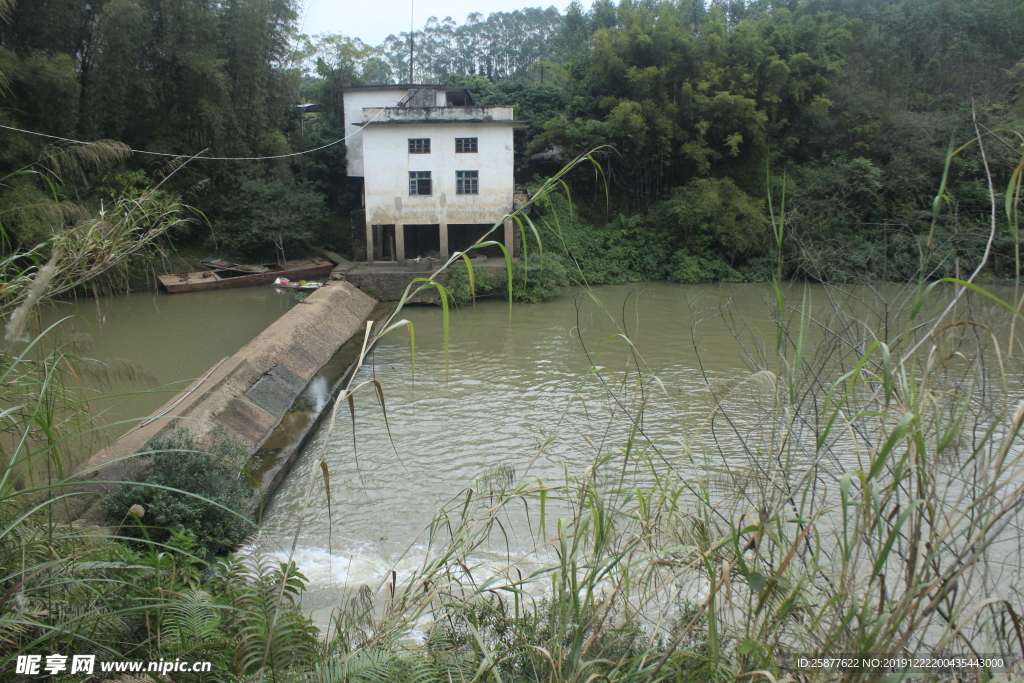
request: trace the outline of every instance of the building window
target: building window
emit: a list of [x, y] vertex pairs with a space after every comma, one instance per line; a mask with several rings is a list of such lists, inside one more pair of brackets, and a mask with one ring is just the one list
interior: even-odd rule
[[455, 138], [456, 149], [456, 153], [478, 153], [478, 138], [475, 137], [471, 138]]
[[456, 194], [478, 194], [478, 171], [456, 171]]
[[410, 138], [408, 141], [408, 153], [413, 154], [429, 154], [431, 150], [430, 145], [430, 138]]
[[409, 180], [410, 186], [409, 195], [431, 195], [431, 172], [409, 172]]

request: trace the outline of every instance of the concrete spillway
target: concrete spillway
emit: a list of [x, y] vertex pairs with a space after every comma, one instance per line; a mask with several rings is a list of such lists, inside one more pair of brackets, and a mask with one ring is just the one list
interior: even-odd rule
[[[167, 431], [184, 427], [202, 440], [208, 440], [215, 430], [224, 430], [225, 436], [241, 444], [253, 455], [272, 433], [308, 383], [348, 340], [362, 330], [377, 301], [348, 282], [332, 282], [312, 294], [281, 317], [235, 354], [220, 361], [190, 387], [173, 398], [146, 420], [89, 459], [80, 470], [79, 481], [96, 495], [74, 497], [75, 504], [70, 511], [73, 518], [84, 516], [90, 521], [98, 521], [99, 512], [94, 513], [90, 506], [104, 491], [105, 485], [91, 482], [119, 481], [143, 466], [142, 459], [130, 457], [153, 437]], [[276, 476], [271, 477], [275, 484], [290, 464], [282, 461], [274, 467]], [[261, 488], [261, 498], [270, 492]]]

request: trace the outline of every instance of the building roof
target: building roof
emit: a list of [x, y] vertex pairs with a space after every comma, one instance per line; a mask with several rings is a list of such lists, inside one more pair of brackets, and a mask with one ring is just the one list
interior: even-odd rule
[[361, 86], [344, 86], [340, 89], [344, 92], [348, 91], [371, 90], [398, 90], [405, 89], [426, 88], [450, 90], [468, 90], [467, 88], [458, 86], [448, 86], [437, 84], [415, 84], [404, 83], [400, 84], [371, 85]]
[[373, 126], [372, 127], [397, 125], [418, 124], [467, 124], [465, 123], [492, 125], [497, 124], [510, 124], [517, 129], [525, 129], [530, 127], [531, 122], [527, 121], [507, 119], [487, 120], [479, 118], [471, 119], [439, 119], [427, 118], [425, 119], [410, 119], [364, 122], [353, 123], [352, 125], [359, 127]]

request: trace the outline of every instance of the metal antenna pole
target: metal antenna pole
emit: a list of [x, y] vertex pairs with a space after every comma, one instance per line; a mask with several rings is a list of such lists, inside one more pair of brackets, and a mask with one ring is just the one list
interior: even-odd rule
[[409, 60], [410, 66], [410, 78], [409, 83], [411, 84], [415, 83], [414, 72], [414, 0], [410, 0], [410, 56]]

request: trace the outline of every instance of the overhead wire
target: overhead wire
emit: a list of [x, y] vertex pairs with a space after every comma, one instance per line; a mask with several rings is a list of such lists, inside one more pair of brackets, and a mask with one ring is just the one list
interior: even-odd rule
[[[363, 130], [361, 126], [348, 135], [327, 144], [311, 149], [293, 153], [271, 156], [249, 157], [209, 157], [201, 156], [202, 152], [196, 155], [164, 153], [128, 148], [131, 153], [177, 158], [190, 157], [194, 159], [224, 161], [252, 161], [281, 159], [308, 154], [331, 147], [347, 140]], [[98, 141], [84, 141], [47, 134], [0, 124], [0, 129], [8, 130], [86, 146], [98, 144]], [[371, 123], [384, 113], [386, 109], [399, 103], [397, 101], [380, 108], [379, 112], [363, 124], [364, 126]]]

